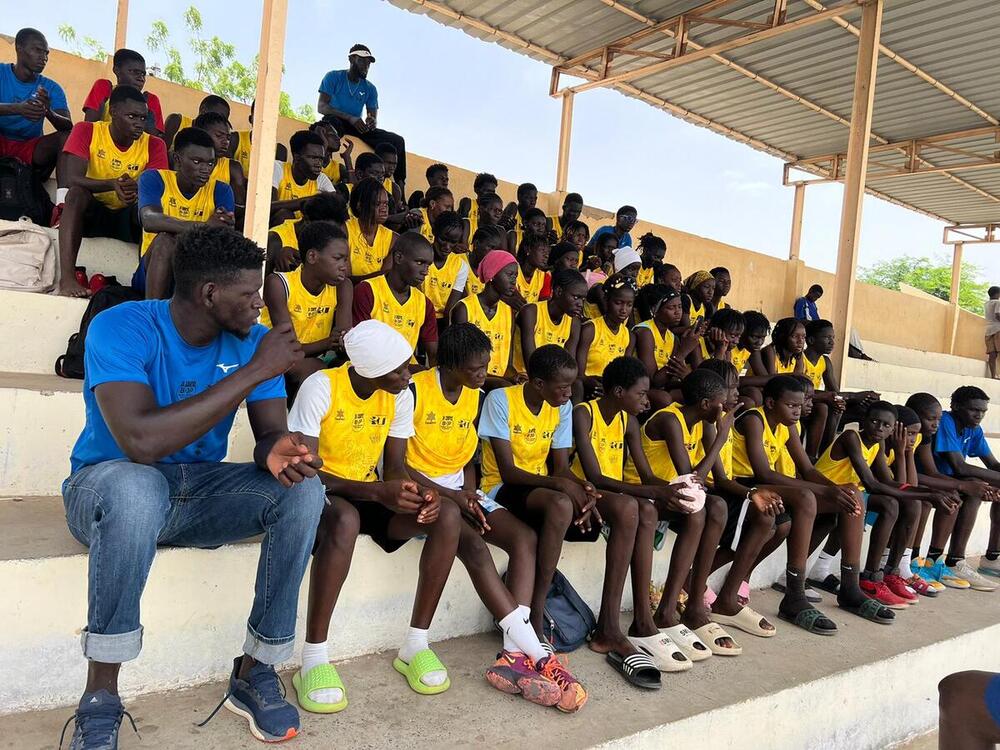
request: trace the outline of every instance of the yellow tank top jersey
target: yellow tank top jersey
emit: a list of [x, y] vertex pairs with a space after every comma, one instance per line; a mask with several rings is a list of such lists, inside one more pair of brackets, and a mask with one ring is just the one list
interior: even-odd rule
[[541, 290], [544, 284], [545, 276], [545, 272], [538, 269], [534, 270], [530, 282], [524, 275], [519, 266], [516, 285], [517, 289], [525, 300], [530, 304], [539, 302]]
[[751, 350], [739, 347], [734, 347], [730, 352], [731, 362], [739, 374], [744, 374], [748, 362], [751, 355]]
[[673, 353], [676, 341], [675, 335], [669, 329], [662, 333], [654, 321], [646, 321], [637, 325], [636, 328], [644, 328], [650, 331], [653, 341], [654, 348], [653, 350], [655, 363], [657, 368], [665, 367]]
[[589, 320], [599, 319], [603, 315], [600, 310], [599, 306], [595, 303], [584, 301], [584, 319]]
[[[539, 412], [536, 416], [526, 405], [523, 394], [524, 384], [501, 389], [507, 399], [508, 411], [509, 439], [514, 465], [524, 471], [539, 476], [547, 474], [548, 469], [546, 463], [554, 435], [560, 420], [559, 409], [543, 401]], [[501, 482], [498, 466], [489, 438], [482, 441], [483, 453], [482, 477], [481, 488], [487, 494]]]
[[[852, 464], [849, 457], [836, 460], [832, 458], [832, 453], [836, 440], [823, 454], [817, 462], [815, 468], [829, 480], [837, 484], [845, 484], [852, 483], [858, 485], [864, 491], [861, 481]], [[860, 440], [862, 454], [866, 464], [870, 467], [874, 461], [880, 449], [880, 444], [876, 442], [872, 446], [867, 446]]]
[[351, 275], [356, 276], [362, 276], [376, 273], [380, 270], [392, 244], [394, 233], [383, 225], [378, 226], [373, 244], [369, 244], [360, 226], [359, 220], [351, 217], [346, 224], [351, 257]]
[[216, 163], [210, 178], [230, 185], [231, 177], [231, 159], [226, 157], [221, 157], [216, 159]]
[[[572, 330], [572, 320], [569, 315], [565, 315], [559, 324], [555, 324], [550, 316], [547, 302], [542, 302], [535, 305], [536, 313], [536, 320], [534, 334], [534, 340], [536, 348], [544, 345], [551, 344], [562, 346], [567, 342]], [[516, 332], [514, 343], [514, 353], [513, 358], [515, 370], [520, 373], [527, 372], [526, 363], [524, 359], [519, 332]]]
[[289, 161], [282, 163], [282, 177], [279, 183], [278, 190], [277, 200], [282, 201], [291, 200], [308, 197], [317, 194], [318, 188], [316, 180], [308, 180], [303, 184], [298, 184], [295, 180], [292, 173], [292, 165]]
[[[681, 410], [681, 405], [674, 403], [656, 412], [641, 430], [642, 446], [652, 472], [656, 477], [668, 481], [676, 478], [679, 474], [675, 467], [665, 440], [654, 440], [647, 435], [646, 426], [662, 414], [669, 414], [676, 419], [681, 428], [685, 447], [686, 448], [692, 468], [705, 457], [703, 441], [704, 427], [702, 421], [689, 428]], [[640, 478], [633, 464], [630, 460], [626, 471], [625, 482], [640, 483]]]
[[[627, 416], [624, 411], [616, 413], [608, 423], [605, 422], [597, 401], [593, 400], [576, 407], [585, 409], [592, 415], [592, 424], [590, 430], [590, 441], [594, 449], [602, 475], [618, 481], [623, 481], [624, 459], [624, 439]], [[578, 455], [570, 468], [578, 478], [585, 479], [584, 471]]]
[[478, 227], [479, 216], [477, 210], [471, 210], [468, 216], [467, 220], [469, 224], [468, 239], [467, 243], [470, 249], [471, 249], [473, 239]]
[[424, 322], [426, 311], [426, 297], [419, 289], [411, 288], [407, 301], [401, 304], [392, 293], [383, 274], [362, 282], [371, 285], [374, 298], [371, 318], [385, 323], [399, 332], [415, 350], [418, 341], [419, 333]]
[[[157, 170], [163, 181], [164, 189], [161, 201], [161, 208], [164, 215], [173, 218], [195, 222], [205, 222], [212, 216], [216, 208], [214, 195], [216, 182], [211, 179], [190, 198], [185, 197], [178, 186], [175, 172], [171, 170]], [[156, 235], [144, 230], [142, 235], [141, 254], [145, 254]]]
[[432, 229], [432, 225], [426, 208], [421, 208], [420, 210], [422, 217], [422, 223], [420, 227], [420, 234], [426, 238], [429, 242], [434, 243], [434, 237]]
[[639, 288], [641, 288], [654, 282], [654, 268], [649, 268], [641, 267], [636, 278], [636, 283]]
[[492, 350], [488, 370], [489, 375], [501, 377], [505, 375], [510, 358], [513, 312], [511, 307], [503, 301], [497, 302], [497, 308], [492, 318], [488, 318], [477, 296], [472, 295], [462, 299], [459, 304], [464, 305], [467, 314], [468, 322], [476, 326], [488, 336], [492, 344]]
[[424, 281], [423, 291], [435, 308], [436, 318], [443, 319], [447, 302], [452, 292], [460, 271], [465, 263], [465, 259], [461, 254], [450, 253], [443, 266], [438, 268], [435, 262], [431, 263]]
[[237, 143], [233, 158], [240, 163], [245, 173], [249, 178], [251, 145], [250, 131], [236, 131]]
[[563, 234], [563, 230], [559, 216], [555, 215], [547, 218], [551, 219], [550, 220], [552, 229], [555, 233], [557, 238], [561, 238]]
[[[333, 326], [337, 303], [337, 290], [335, 286], [326, 285], [318, 295], [311, 294], [303, 285], [301, 279], [301, 267], [289, 272], [279, 272], [278, 276], [283, 280], [287, 294], [287, 306], [296, 337], [301, 344], [313, 343], [329, 337]], [[272, 327], [270, 315], [266, 307], [261, 312], [260, 322], [267, 327]]]
[[393, 196], [393, 181], [390, 177], [386, 177], [383, 181], [383, 186], [389, 195], [390, 201], [392, 200]]
[[335, 184], [341, 181], [346, 176], [344, 173], [345, 171], [343, 163], [335, 159], [331, 159], [329, 163], [323, 168], [322, 172]]
[[465, 289], [465, 294], [470, 296], [479, 294], [485, 289], [485, 285], [474, 272], [467, 256], [466, 255], [465, 261], [469, 268]]
[[296, 227], [299, 221], [298, 219], [289, 219], [274, 227], [270, 231], [278, 236], [281, 241], [283, 247], [290, 247], [299, 250]]
[[193, 118], [182, 114], [180, 116], [180, 120], [177, 132], [186, 128], [193, 127]]
[[797, 362], [797, 358], [793, 357], [790, 361], [786, 363], [782, 361], [775, 351], [775, 368], [776, 374], [791, 374], [795, 372]]
[[692, 325], [706, 317], [706, 310], [703, 303], [696, 303], [691, 299], [689, 307], [689, 324]]
[[[776, 471], [784, 476], [794, 478], [796, 475], [796, 468], [793, 460], [789, 452], [786, 444], [783, 448], [775, 467]], [[794, 426], [795, 430], [795, 438], [792, 437], [790, 431], [790, 439], [801, 439], [801, 424], [797, 422]]]
[[478, 437], [475, 424], [481, 399], [481, 391], [477, 389], [463, 388], [457, 403], [453, 404], [444, 396], [440, 383], [440, 376], [437, 367], [414, 374], [412, 381], [415, 392], [414, 417], [414, 436], [408, 439], [405, 463], [431, 479], [458, 473], [471, 461], [478, 445]]
[[362, 399], [355, 392], [348, 375], [349, 363], [340, 367], [321, 371], [330, 383], [330, 407], [320, 424], [319, 453], [323, 461], [323, 471], [333, 476], [353, 481], [372, 482], [377, 481], [376, 468], [384, 448], [395, 412], [395, 395], [378, 389], [369, 399]]
[[[102, 122], [94, 122], [89, 150], [86, 177], [93, 179], [107, 180], [116, 179], [124, 175], [137, 181], [149, 160], [149, 134], [144, 132], [127, 150], [121, 151], [115, 143], [110, 133], [110, 123]], [[108, 208], [115, 210], [123, 209], [125, 205], [118, 197], [114, 190], [94, 194], [95, 198]]]
[[815, 389], [820, 390], [824, 389], [824, 374], [827, 368], [827, 357], [822, 354], [814, 365], [804, 353], [803, 356], [804, 373], [812, 382]]
[[[789, 431], [786, 425], [780, 424], [772, 431], [764, 414], [762, 406], [746, 411], [740, 418], [740, 422], [751, 414], [757, 414], [763, 424], [763, 447], [770, 468], [776, 471], [776, 465], [789, 438]], [[733, 452], [733, 477], [753, 477], [753, 471], [748, 456], [745, 437], [734, 427]]]
[[594, 327], [594, 337], [589, 349], [586, 363], [585, 376], [601, 376], [606, 366], [614, 359], [625, 355], [630, 342], [630, 332], [626, 324], [621, 324], [617, 332], [612, 332], [603, 316], [583, 324]]
[[[893, 448], [888, 448], [886, 454], [886, 463], [890, 468], [895, 462], [896, 455]], [[916, 451], [922, 441], [922, 434], [918, 433], [915, 439], [913, 451]]]

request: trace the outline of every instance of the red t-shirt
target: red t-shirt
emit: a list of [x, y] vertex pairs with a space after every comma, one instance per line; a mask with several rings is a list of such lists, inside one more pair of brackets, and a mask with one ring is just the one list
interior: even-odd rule
[[[354, 287], [352, 311], [354, 326], [362, 321], [371, 319], [371, 313], [374, 306], [374, 291], [369, 283], [361, 282]], [[426, 307], [424, 320], [418, 335], [418, 340], [423, 344], [437, 342], [438, 334], [435, 309], [432, 302], [425, 298]]]
[[[106, 117], [107, 102], [113, 89], [112, 81], [105, 79], [98, 79], [93, 85], [83, 105], [83, 110], [92, 109], [100, 113], [102, 118]], [[160, 102], [157, 96], [150, 92], [143, 92], [149, 109], [148, 115], [157, 130], [162, 133], [164, 129], [164, 124]]]
[[[93, 129], [94, 123], [84, 121], [75, 123], [70, 134], [64, 146], [63, 151], [77, 156], [85, 160], [90, 160], [90, 146], [93, 135]], [[149, 152], [146, 170], [157, 169], [168, 169], [167, 151], [164, 141], [156, 136], [149, 136]]]

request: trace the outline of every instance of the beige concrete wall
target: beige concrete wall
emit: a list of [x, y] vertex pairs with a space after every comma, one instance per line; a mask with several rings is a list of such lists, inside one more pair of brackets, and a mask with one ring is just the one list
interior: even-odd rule
[[[773, 321], [791, 314], [791, 301], [814, 283], [819, 283], [830, 293], [833, 289], [833, 274], [804, 266], [795, 278], [801, 281], [801, 288], [792, 290], [786, 280], [787, 265], [784, 260], [667, 227], [639, 221], [633, 236], [652, 231], [665, 239], [668, 246], [668, 260], [678, 266], [684, 275], [699, 269], [723, 265], [733, 270], [734, 283], [731, 299], [735, 306], [745, 309], [759, 309]], [[855, 325], [863, 339], [930, 351], [947, 352], [948, 306], [859, 283], [855, 309]], [[110, 76], [110, 66], [53, 49], [46, 73], [65, 88], [75, 120], [82, 118], [82, 102], [95, 78]], [[147, 88], [160, 97], [165, 116], [173, 111], [193, 115], [204, 94], [160, 79], [149, 79]], [[983, 318], [961, 311], [955, 347], [955, 355], [983, 358]], [[451, 189], [457, 197], [473, 195], [474, 172], [449, 164]], [[426, 188], [424, 170], [437, 159], [409, 153], [408, 164], [410, 175], [409, 190]], [[583, 218], [593, 228], [610, 222], [608, 211], [588, 207]], [[538, 205], [551, 215], [561, 206], [561, 194], [541, 193]], [[238, 130], [247, 127], [248, 105], [232, 103], [232, 123]], [[282, 117], [279, 123], [279, 140], [286, 142], [291, 134], [304, 126], [298, 121]], [[12, 39], [0, 35], [0, 60], [13, 59]], [[516, 184], [501, 181], [498, 191], [505, 200], [515, 199]], [[354, 153], [368, 149], [359, 142]]]

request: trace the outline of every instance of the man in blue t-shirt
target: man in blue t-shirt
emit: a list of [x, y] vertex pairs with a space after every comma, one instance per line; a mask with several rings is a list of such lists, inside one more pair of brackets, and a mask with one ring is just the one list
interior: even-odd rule
[[[84, 393], [86, 423], [71, 455], [71, 474], [62, 487], [67, 521], [72, 536], [89, 547], [88, 614], [81, 645], [89, 663], [87, 685], [78, 707], [72, 749], [115, 748], [124, 710], [117, 691], [120, 663], [137, 658], [143, 641], [139, 602], [158, 545], [212, 548], [263, 533], [261, 556], [242, 654], [235, 658], [225, 705], [248, 720], [253, 736], [266, 741], [285, 740], [299, 733], [298, 711], [284, 699], [274, 665], [292, 656], [300, 583], [308, 563], [325, 497], [316, 472], [322, 463], [287, 426], [283, 374], [304, 356], [289, 324], [268, 330], [256, 322], [263, 303], [258, 293], [264, 252], [252, 242], [226, 227], [202, 226], [187, 232], [178, 243], [175, 257], [176, 289], [172, 299], [123, 303], [94, 317], [86, 338]], [[236, 410], [245, 401], [255, 444], [253, 463], [224, 463]]]
[[809, 289], [806, 295], [797, 299], [794, 303], [793, 308], [793, 315], [796, 319], [804, 321], [813, 321], [821, 319], [816, 302], [823, 296], [824, 292], [823, 288], [818, 284], [813, 284]]
[[[943, 413], [934, 443], [934, 457], [937, 469], [943, 474], [962, 479], [978, 479], [990, 485], [991, 491], [985, 492], [982, 499], [994, 501], [991, 508], [991, 531], [986, 556], [981, 560], [978, 573], [965, 560], [966, 546], [973, 530], [980, 508], [980, 501], [965, 496], [955, 523], [945, 564], [977, 590], [992, 590], [996, 588], [995, 578], [1000, 576], [1000, 502], [996, 502], [1000, 497], [1000, 462], [993, 455], [980, 425], [988, 410], [989, 396], [981, 389], [974, 386], [961, 386], [952, 393], [950, 412]], [[985, 467], [969, 463], [967, 458], [978, 458]]]
[[619, 208], [616, 214], [616, 220], [614, 225], [606, 225], [598, 228], [591, 237], [587, 247], [597, 248], [599, 239], [604, 235], [613, 234], [617, 239], [617, 248], [632, 247], [633, 242], [630, 232], [637, 220], [637, 209], [632, 206], [626, 205]]
[[[370, 65], [376, 60], [366, 45], [356, 44], [349, 49], [349, 68], [345, 70], [333, 70], [326, 73], [319, 88], [318, 112], [334, 125], [342, 135], [354, 135], [373, 148], [382, 143], [390, 143], [399, 155], [394, 175], [390, 175], [401, 188], [405, 188], [406, 170], [405, 141], [399, 134], [377, 128], [378, 104], [377, 88], [367, 80]], [[362, 115], [366, 110], [367, 116], [362, 120]]]
[[[35, 178], [40, 181], [47, 180], [55, 166], [59, 155], [73, 125], [64, 91], [58, 83], [42, 75], [48, 61], [49, 51], [46, 39], [40, 31], [32, 28], [24, 28], [17, 32], [15, 39], [16, 62], [0, 65], [0, 157], [12, 157], [34, 167]], [[43, 136], [44, 121], [50, 122], [56, 132]]]

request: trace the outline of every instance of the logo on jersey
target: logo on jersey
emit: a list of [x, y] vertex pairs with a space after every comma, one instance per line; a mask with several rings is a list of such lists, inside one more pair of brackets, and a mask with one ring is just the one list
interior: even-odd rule
[[222, 370], [223, 374], [228, 375], [229, 371], [235, 369], [240, 365], [238, 363], [229, 365], [221, 363], [219, 363], [215, 366], [219, 369]]

